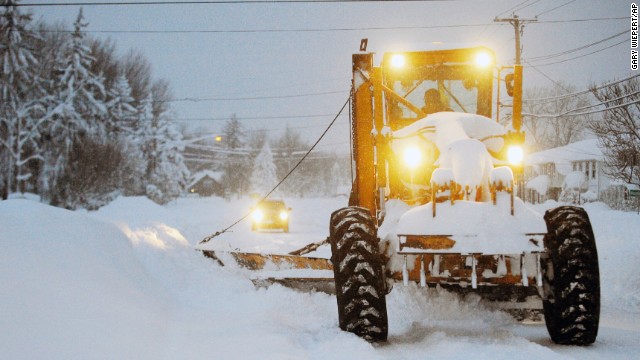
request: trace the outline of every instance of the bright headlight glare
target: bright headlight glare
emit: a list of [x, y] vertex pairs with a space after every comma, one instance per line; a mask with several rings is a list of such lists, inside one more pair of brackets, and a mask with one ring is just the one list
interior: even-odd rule
[[287, 212], [283, 211], [281, 211], [279, 216], [281, 220], [285, 220], [289, 217], [288, 216]]
[[521, 164], [523, 159], [523, 151], [522, 147], [518, 146], [511, 146], [508, 148], [508, 152], [507, 154], [509, 162], [514, 165]]
[[421, 153], [419, 149], [415, 147], [409, 147], [407, 148], [406, 148], [403, 155], [404, 161], [407, 166], [411, 168], [415, 168], [416, 167], [420, 164], [421, 160]]
[[475, 58], [475, 62], [478, 67], [485, 68], [489, 66], [492, 62], [492, 58], [490, 54], [486, 52], [480, 52], [476, 54]]
[[394, 67], [399, 68], [403, 67], [405, 64], [406, 60], [404, 55], [402, 54], [394, 54], [391, 59], [391, 63]]
[[262, 220], [264, 215], [262, 211], [259, 209], [255, 209], [252, 214], [252, 218], [256, 221], [258, 221], [258, 222]]

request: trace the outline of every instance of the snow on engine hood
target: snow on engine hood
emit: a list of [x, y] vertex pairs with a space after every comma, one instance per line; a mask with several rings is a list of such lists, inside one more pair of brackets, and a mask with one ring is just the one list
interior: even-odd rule
[[497, 152], [504, 146], [504, 140], [500, 137], [506, 133], [506, 129], [491, 119], [480, 115], [450, 112], [440, 112], [428, 116], [392, 133], [392, 148], [395, 153], [400, 153], [404, 147], [417, 146], [425, 150], [430, 146], [429, 142], [435, 144], [440, 154], [436, 162], [439, 167], [451, 169], [456, 182], [463, 186], [475, 187], [484, 186], [493, 167], [494, 160], [486, 149]]
[[[417, 134], [423, 130], [433, 128], [434, 132], [423, 133], [424, 137], [436, 144], [439, 150], [445, 149], [453, 142], [458, 140], [470, 138], [480, 140], [487, 139], [483, 142], [489, 151], [498, 152], [504, 145], [504, 140], [498, 136], [506, 135], [507, 131], [503, 126], [491, 119], [482, 115], [453, 112], [439, 112], [427, 116], [399, 130], [394, 131], [392, 135], [395, 138], [403, 138], [394, 140], [392, 146], [396, 152], [396, 147], [400, 146], [403, 141], [417, 138]], [[489, 138], [495, 136], [497, 138]]]

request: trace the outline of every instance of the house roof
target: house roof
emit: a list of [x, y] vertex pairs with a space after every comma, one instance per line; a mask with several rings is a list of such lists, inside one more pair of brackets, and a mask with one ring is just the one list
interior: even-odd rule
[[201, 180], [206, 177], [213, 178], [216, 182], [220, 182], [222, 178], [224, 172], [218, 171], [207, 170], [203, 170], [198, 172], [193, 175], [192, 180], [187, 187], [191, 187], [198, 183]]
[[576, 161], [602, 161], [604, 158], [602, 151], [598, 145], [598, 139], [589, 139], [569, 144], [565, 146], [546, 150], [534, 153], [527, 156], [525, 162], [526, 165], [539, 165], [547, 163], [564, 164]]

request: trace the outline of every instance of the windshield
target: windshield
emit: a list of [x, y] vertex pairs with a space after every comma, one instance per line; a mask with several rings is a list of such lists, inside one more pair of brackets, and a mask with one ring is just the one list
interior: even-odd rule
[[[403, 127], [422, 117], [436, 112], [449, 111], [483, 115], [491, 118], [491, 105], [493, 76], [493, 66], [479, 66], [473, 59], [478, 52], [488, 50], [477, 48], [456, 50], [401, 53], [385, 53], [382, 65], [382, 80], [384, 88], [385, 109], [388, 120], [387, 124], [391, 126], [392, 130]], [[394, 56], [399, 56], [407, 60], [400, 67], [393, 64]]]
[[[440, 103], [440, 111], [452, 111], [470, 113], [477, 113], [478, 107], [478, 92], [477, 87], [470, 86], [462, 80], [446, 80], [442, 81], [428, 80], [415, 80], [409, 81], [395, 80], [391, 87], [395, 92], [428, 113], [437, 112], [427, 110], [429, 97], [424, 95], [431, 91], [437, 91]], [[395, 118], [408, 118], [417, 116], [412, 111], [402, 104], [390, 99], [389, 104], [390, 110]]]
[[281, 201], [264, 201], [258, 206], [261, 208], [267, 210], [279, 210], [284, 208], [285, 207], [283, 202]]

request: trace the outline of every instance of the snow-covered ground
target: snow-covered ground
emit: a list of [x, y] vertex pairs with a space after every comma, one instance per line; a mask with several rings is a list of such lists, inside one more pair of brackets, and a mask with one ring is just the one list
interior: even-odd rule
[[[603, 305], [599, 336], [593, 347], [561, 347], [550, 342], [544, 324], [521, 324], [473, 296], [463, 299], [443, 291], [397, 285], [388, 296], [389, 342], [375, 346], [338, 329], [335, 297], [322, 293], [303, 293], [277, 286], [257, 290], [242, 272], [215, 264], [193, 249], [204, 236], [230, 225], [251, 207], [250, 199], [229, 202], [216, 198], [183, 198], [161, 207], [144, 198], [120, 198], [97, 212], [68, 211], [25, 199], [11, 199], [0, 203], [0, 359], [411, 359], [421, 358], [482, 359], [544, 358], [607, 359], [637, 358], [640, 351], [640, 249], [637, 236], [640, 231], [640, 215], [613, 211], [598, 203], [586, 206], [594, 228], [599, 251]], [[293, 208], [290, 233], [251, 233], [248, 220], [207, 244], [208, 248], [284, 253], [327, 237], [329, 213], [345, 205], [346, 199], [289, 199], [286, 204]], [[542, 212], [555, 204], [536, 205], [535, 210]], [[329, 250], [324, 246], [316, 255], [329, 256]]]

